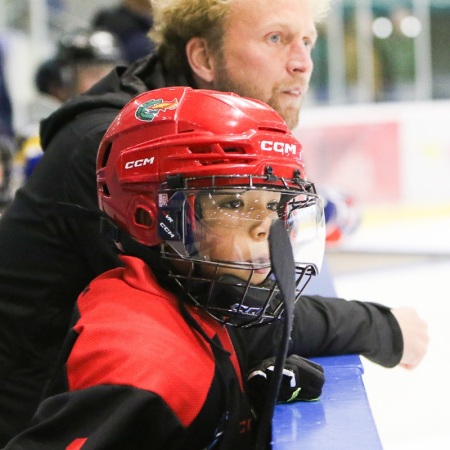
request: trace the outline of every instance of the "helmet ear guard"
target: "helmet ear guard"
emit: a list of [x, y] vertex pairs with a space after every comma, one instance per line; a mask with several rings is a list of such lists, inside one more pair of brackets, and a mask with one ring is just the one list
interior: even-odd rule
[[129, 212], [127, 216], [128, 224], [128, 231], [136, 240], [149, 246], [159, 245], [160, 241], [156, 234], [158, 213], [158, 209], [153, 199], [143, 195], [138, 195], [133, 197], [129, 206]]

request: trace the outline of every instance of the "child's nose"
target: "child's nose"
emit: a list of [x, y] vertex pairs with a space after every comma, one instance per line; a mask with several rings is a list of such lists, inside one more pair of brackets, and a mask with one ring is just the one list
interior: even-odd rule
[[250, 230], [250, 234], [254, 240], [267, 240], [268, 238], [271, 222], [271, 217], [267, 214], [263, 214], [265, 215], [259, 217], [251, 227]]

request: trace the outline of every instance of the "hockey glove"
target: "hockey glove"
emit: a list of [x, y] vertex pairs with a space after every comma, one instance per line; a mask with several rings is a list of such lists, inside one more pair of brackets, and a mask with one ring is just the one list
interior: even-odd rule
[[[278, 396], [278, 402], [306, 401], [312, 401], [316, 400], [320, 397], [325, 380], [324, 372], [322, 366], [297, 355], [291, 355], [286, 359], [283, 371], [283, 375]], [[274, 369], [275, 362], [275, 358], [269, 358], [264, 360], [257, 366], [250, 371], [247, 378], [248, 382], [248, 392], [252, 403], [257, 413], [261, 411], [271, 380]]]

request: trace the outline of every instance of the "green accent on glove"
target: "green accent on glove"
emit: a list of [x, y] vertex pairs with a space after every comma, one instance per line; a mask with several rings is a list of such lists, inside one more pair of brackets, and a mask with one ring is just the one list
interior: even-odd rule
[[291, 402], [297, 399], [297, 397], [299, 394], [302, 388], [300, 387], [294, 391], [292, 395], [286, 402], [287, 403]]

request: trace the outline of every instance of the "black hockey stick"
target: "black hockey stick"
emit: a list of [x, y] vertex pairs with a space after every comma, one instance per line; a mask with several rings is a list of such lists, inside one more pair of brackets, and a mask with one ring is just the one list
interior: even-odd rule
[[285, 362], [287, 355], [293, 320], [296, 282], [295, 277], [295, 264], [291, 244], [283, 221], [278, 219], [273, 221], [270, 228], [269, 241], [270, 257], [272, 270], [278, 284], [285, 310], [284, 315], [284, 325], [282, 338], [276, 360], [273, 374], [266, 399], [264, 407], [260, 420], [256, 444], [255, 449], [260, 450], [269, 448], [269, 441], [271, 434], [272, 419], [279, 392]]

